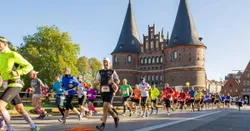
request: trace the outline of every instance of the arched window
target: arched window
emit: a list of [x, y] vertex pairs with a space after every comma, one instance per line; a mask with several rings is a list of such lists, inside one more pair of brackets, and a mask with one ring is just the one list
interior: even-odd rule
[[159, 81], [159, 75], [156, 75], [156, 79], [154, 80]]
[[144, 64], [144, 61], [142, 57], [140, 60], [141, 65], [142, 64]]
[[164, 80], [163, 79], [163, 77], [164, 76], [160, 75], [160, 81]]
[[151, 64], [151, 58], [148, 58], [148, 64]]
[[145, 49], [148, 50], [149, 48], [149, 43], [147, 42], [145, 43], [146, 45]]
[[152, 60], [152, 64], [155, 64], [155, 57], [153, 57]]
[[144, 58], [144, 64], [147, 64], [147, 58]]
[[156, 49], [159, 49], [159, 41], [156, 41]]
[[159, 63], [159, 57], [156, 57], [156, 63]]
[[174, 59], [177, 59], [178, 55], [177, 51], [174, 51], [173, 53]]
[[132, 57], [129, 55], [127, 59], [130, 64], [132, 61]]
[[153, 49], [154, 49], [154, 43], [155, 42], [151, 41], [150, 48]]
[[155, 77], [156, 76], [152, 75], [152, 81], [156, 80], [155, 79]]
[[118, 61], [118, 59], [116, 55], [114, 57], [114, 62], [117, 63]]
[[151, 77], [149, 74], [148, 77], [148, 81], [152, 80], [150, 79]]
[[160, 59], [160, 63], [163, 63], [163, 57], [161, 55]]

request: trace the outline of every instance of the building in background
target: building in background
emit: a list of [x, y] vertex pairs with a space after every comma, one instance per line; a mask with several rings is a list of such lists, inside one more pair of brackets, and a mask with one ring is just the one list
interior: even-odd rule
[[193, 86], [204, 89], [206, 88], [205, 65], [205, 54], [206, 46], [202, 42], [202, 38], [199, 37], [195, 27], [191, 12], [187, 3], [187, 0], [180, 0], [177, 16], [175, 22], [172, 33], [170, 39], [168, 34], [164, 37], [164, 31], [160, 32], [156, 31], [156, 25], [148, 26], [148, 31], [147, 35], [143, 35], [143, 41], [141, 41], [139, 36], [138, 31], [133, 13], [131, 0], [130, 0], [123, 25], [118, 42], [112, 54], [113, 63], [113, 67], [117, 72], [122, 80], [124, 78], [128, 79], [129, 83], [133, 85], [140, 82], [140, 78], [144, 77], [148, 83], [156, 82], [158, 87], [162, 87], [166, 82], [170, 84], [170, 86], [184, 86], [187, 81]]
[[221, 93], [222, 87], [224, 86], [224, 82], [220, 81], [210, 80], [205, 80], [207, 81], [206, 84], [207, 84], [206, 91], [208, 94], [211, 93]]

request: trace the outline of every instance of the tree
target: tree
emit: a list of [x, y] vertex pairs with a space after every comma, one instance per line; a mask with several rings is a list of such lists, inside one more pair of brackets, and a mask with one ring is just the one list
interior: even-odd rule
[[91, 83], [93, 83], [95, 79], [97, 73], [101, 68], [102, 70], [102, 64], [99, 60], [94, 57], [93, 57], [91, 58], [90, 58], [88, 62], [89, 64], [89, 66], [91, 70], [90, 75], [90, 79]]
[[79, 73], [79, 74], [83, 76], [83, 80], [86, 81], [90, 80], [89, 79], [90, 71], [91, 73], [88, 62], [88, 58], [84, 56], [83, 56], [81, 57], [77, 60], [77, 66]]
[[[71, 39], [71, 38], [67, 32], [60, 32], [60, 30], [55, 26], [42, 26], [37, 28], [37, 32], [32, 35], [28, 35], [23, 38], [24, 41], [18, 49], [19, 53], [25, 57], [34, 67], [35, 70], [39, 72], [38, 77], [46, 83], [51, 87], [53, 83], [54, 79], [55, 74], [62, 74], [65, 67], [70, 68], [73, 75], [74, 75], [78, 74], [78, 70], [76, 66], [78, 56], [80, 49], [80, 48], [79, 44], [74, 44]], [[24, 78], [25, 83], [29, 83], [28, 77]]]

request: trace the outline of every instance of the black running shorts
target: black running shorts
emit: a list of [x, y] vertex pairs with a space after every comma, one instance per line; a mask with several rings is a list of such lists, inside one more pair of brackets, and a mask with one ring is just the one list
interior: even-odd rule
[[103, 102], [107, 102], [111, 104], [112, 104], [113, 94], [114, 93], [101, 93], [101, 95]]
[[165, 99], [166, 108], [170, 108], [171, 107], [171, 103], [169, 99]]
[[0, 98], [2, 100], [6, 102], [6, 103], [10, 103], [14, 105], [14, 106], [18, 104], [21, 104], [22, 103], [21, 100], [19, 93], [21, 89], [22, 88], [16, 87], [8, 87], [3, 93]]

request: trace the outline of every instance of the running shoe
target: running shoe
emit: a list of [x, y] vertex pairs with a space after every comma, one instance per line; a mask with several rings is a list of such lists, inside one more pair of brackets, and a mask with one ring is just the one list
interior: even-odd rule
[[158, 113], [158, 109], [156, 109], [156, 116]]
[[170, 114], [171, 113], [167, 113], [168, 117]]
[[148, 114], [147, 111], [145, 117], [148, 117]]
[[35, 128], [31, 128], [30, 131], [40, 131], [40, 129], [37, 125]]
[[66, 124], [66, 120], [64, 119], [58, 119], [58, 121], [65, 125]]
[[150, 115], [154, 114], [153, 113], [153, 110], [151, 110]]
[[115, 125], [115, 127], [116, 129], [119, 125], [119, 117], [115, 117], [114, 119]]
[[40, 115], [35, 119], [40, 120], [44, 119], [44, 116], [42, 115]]
[[100, 126], [96, 126], [97, 129], [101, 131], [104, 131], [104, 126], [102, 125]]
[[79, 114], [78, 115], [78, 120], [81, 121], [82, 117], [81, 113]]

